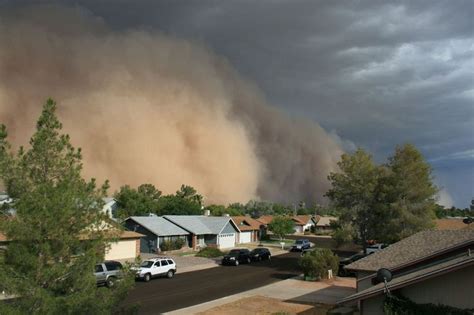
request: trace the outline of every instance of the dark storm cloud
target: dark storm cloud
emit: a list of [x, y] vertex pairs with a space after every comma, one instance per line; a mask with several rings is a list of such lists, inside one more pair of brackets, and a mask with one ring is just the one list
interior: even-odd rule
[[[472, 153], [474, 146], [474, 83], [473, 79], [474, 61], [473, 20], [474, 6], [472, 1], [351, 1], [113, 1], [81, 1], [70, 2], [85, 7], [117, 29], [142, 28], [205, 43], [217, 53], [228, 58], [238, 71], [261, 87], [270, 101], [293, 115], [303, 115], [317, 121], [336, 137], [340, 136], [342, 145], [349, 149], [357, 145], [368, 149], [382, 162], [393, 150], [396, 144], [410, 142], [416, 144], [435, 168], [439, 185], [452, 195], [457, 206], [465, 207], [474, 193], [474, 157]], [[464, 185], [453, 185], [456, 180]], [[455, 166], [457, 171], [450, 174]]]

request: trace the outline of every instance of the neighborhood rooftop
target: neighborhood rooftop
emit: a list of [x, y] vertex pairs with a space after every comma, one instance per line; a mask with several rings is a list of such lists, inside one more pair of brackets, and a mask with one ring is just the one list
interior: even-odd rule
[[192, 215], [168, 215], [163, 217], [172, 222], [186, 230], [192, 233], [197, 235], [208, 234], [219, 234], [226, 225], [231, 219], [230, 217], [216, 217]]
[[155, 216], [133, 216], [129, 218], [141, 225], [148, 230], [153, 233], [159, 236], [180, 235], [187, 235], [190, 233], [185, 230], [165, 219], [161, 217]]
[[350, 270], [371, 271], [376, 271], [381, 268], [396, 269], [403, 266], [434, 255], [441, 254], [444, 250], [474, 244], [474, 229], [463, 229], [461, 230], [433, 230], [420, 232], [389, 246], [388, 248], [357, 261], [347, 266], [346, 269]]
[[[397, 277], [387, 284], [389, 290], [393, 290], [405, 287], [426, 279], [438, 276], [454, 270], [474, 265], [474, 256], [465, 254], [449, 259], [443, 260], [428, 267], [424, 267], [401, 276]], [[384, 283], [380, 283], [376, 285], [345, 298], [339, 301], [339, 303], [345, 303], [362, 299], [368, 298], [372, 296], [378, 295], [383, 293], [385, 289]]]

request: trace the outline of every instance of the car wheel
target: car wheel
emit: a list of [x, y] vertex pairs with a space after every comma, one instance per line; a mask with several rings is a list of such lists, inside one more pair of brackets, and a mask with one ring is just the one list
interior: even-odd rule
[[169, 270], [166, 275], [168, 279], [169, 278], [171, 278], [175, 275], [174, 274], [173, 270]]
[[262, 257], [260, 255], [258, 258], [258, 261], [262, 261]]
[[146, 275], [145, 273], [144, 280], [145, 282], [149, 282], [151, 279], [151, 274], [147, 273]]
[[268, 258], [269, 261], [271, 261], [271, 255], [269, 255]]
[[109, 288], [111, 288], [115, 286], [116, 278], [112, 277], [109, 277], [106, 281], [106, 286]]
[[235, 262], [235, 266], [238, 266], [239, 265], [239, 261], [237, 259]]
[[251, 259], [249, 258], [247, 258], [247, 263], [250, 264], [251, 263]]

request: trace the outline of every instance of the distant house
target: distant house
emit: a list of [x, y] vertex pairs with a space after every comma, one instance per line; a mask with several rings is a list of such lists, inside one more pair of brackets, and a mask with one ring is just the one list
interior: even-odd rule
[[237, 243], [237, 238], [240, 231], [238, 227], [229, 216], [218, 217], [191, 215], [169, 215], [167, 216], [163, 216], [163, 218], [175, 224], [181, 228], [191, 233], [191, 247], [194, 249], [203, 248], [208, 246], [222, 249], [234, 247]]
[[263, 215], [265, 216], [261, 216], [255, 220], [257, 220], [259, 222], [266, 228], [268, 227], [268, 224], [272, 223], [273, 217], [272, 215]]
[[312, 226], [315, 226], [315, 221], [312, 215], [296, 215], [298, 216], [293, 216], [292, 219], [295, 223], [294, 227], [295, 233], [303, 233], [310, 230]]
[[245, 216], [232, 216], [232, 219], [238, 227], [240, 231], [238, 238], [237, 243], [241, 244], [260, 241], [261, 232], [262, 228], [262, 224], [258, 221], [249, 217]]
[[348, 265], [346, 269], [356, 272], [357, 278], [357, 293], [341, 300], [339, 304], [358, 304], [361, 315], [382, 314], [385, 295], [385, 285], [377, 281], [376, 274], [380, 268], [385, 268], [391, 271], [393, 278], [387, 285], [391, 293], [395, 295], [401, 295], [419, 304], [442, 304], [463, 309], [469, 309], [474, 308], [473, 290], [474, 268], [474, 229], [464, 229], [460, 230], [436, 230], [420, 232], [367, 257]]
[[140, 255], [140, 239], [145, 235], [131, 231], [121, 231], [119, 234], [118, 241], [110, 242], [109, 246], [106, 250], [105, 255], [105, 260], [133, 260]]
[[315, 218], [316, 223], [315, 226], [316, 232], [323, 233], [328, 233], [332, 232], [331, 223], [333, 220], [334, 222], [338, 221], [338, 218], [333, 216], [323, 216], [317, 215]]
[[104, 205], [102, 209], [102, 212], [106, 214], [111, 218], [112, 218], [116, 217], [118, 208], [118, 206], [117, 202], [114, 198], [110, 197], [107, 197], [102, 199], [104, 203]]
[[170, 221], [158, 216], [133, 216], [128, 218], [124, 221], [124, 225], [128, 230], [137, 232], [144, 235], [140, 243], [140, 252], [147, 253], [155, 253], [160, 251], [160, 245], [165, 241], [171, 241], [180, 238], [185, 240], [187, 246], [192, 247], [192, 242], [191, 233], [183, 229]]

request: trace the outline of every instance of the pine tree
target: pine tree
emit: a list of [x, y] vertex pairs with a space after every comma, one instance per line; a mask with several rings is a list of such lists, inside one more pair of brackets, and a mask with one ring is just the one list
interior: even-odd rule
[[0, 313], [37, 314], [110, 314], [121, 296], [125, 293], [131, 281], [122, 281], [114, 291], [96, 287], [95, 278], [93, 273], [95, 264], [103, 259], [107, 242], [111, 236], [102, 229], [105, 218], [100, 211], [107, 187], [107, 182], [98, 189], [94, 180], [86, 181], [81, 177], [81, 151], [72, 146], [68, 135], [61, 134], [62, 125], [55, 114], [56, 106], [54, 100], [48, 99], [37, 123], [36, 130], [30, 141], [30, 148], [26, 151], [21, 147], [17, 154], [12, 154], [7, 140], [7, 134], [5, 126], [0, 127], [0, 176], [11, 196], [15, 198], [14, 205], [16, 217], [3, 221], [1, 228], [10, 241], [6, 251], [4, 261], [0, 263], [0, 282], [6, 292], [21, 297], [8, 304], [0, 303]]

